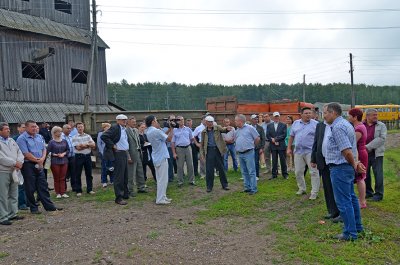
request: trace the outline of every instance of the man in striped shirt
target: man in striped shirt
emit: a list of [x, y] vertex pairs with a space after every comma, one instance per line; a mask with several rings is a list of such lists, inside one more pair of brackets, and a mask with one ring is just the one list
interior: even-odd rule
[[73, 151], [75, 155], [75, 180], [70, 182], [76, 184], [71, 188], [78, 194], [76, 194], [79, 198], [82, 194], [82, 184], [81, 179], [82, 169], [85, 168], [86, 182], [87, 185], [86, 190], [88, 194], [96, 194], [93, 190], [93, 182], [92, 169], [91, 152], [95, 147], [95, 143], [92, 138], [89, 134], [84, 133], [84, 124], [81, 122], [77, 122], [76, 125], [78, 132], [72, 139]]
[[356, 240], [359, 233], [363, 232], [363, 226], [361, 222], [361, 217], [359, 203], [354, 191], [354, 182], [355, 172], [361, 173], [365, 173], [366, 169], [364, 165], [356, 160], [357, 154], [357, 145], [355, 133], [353, 126], [341, 116], [342, 112], [340, 104], [336, 103], [329, 103], [324, 108], [324, 118], [331, 128], [332, 134], [328, 136], [327, 143], [323, 147], [322, 152], [330, 169], [331, 179], [335, 200], [344, 224], [342, 234], [336, 235], [336, 239], [345, 241], [352, 240]]

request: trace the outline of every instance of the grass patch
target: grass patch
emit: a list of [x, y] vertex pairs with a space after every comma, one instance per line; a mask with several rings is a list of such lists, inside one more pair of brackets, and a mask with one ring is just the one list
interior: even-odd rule
[[99, 263], [102, 258], [103, 253], [101, 252], [103, 251], [99, 250], [98, 251], [97, 250], [93, 259], [94, 264], [95, 263]]
[[132, 258], [136, 255], [140, 253], [143, 250], [138, 246], [134, 246], [132, 247], [128, 250], [126, 255], [128, 259], [129, 258]]
[[153, 240], [157, 239], [160, 235], [160, 233], [156, 231], [150, 231], [148, 235], [147, 234], [147, 238]]
[[0, 252], [0, 259], [5, 258], [9, 256], [9, 253], [5, 252]]
[[[368, 202], [368, 208], [362, 211], [362, 215], [365, 232], [359, 236], [359, 240], [352, 242], [342, 242], [332, 239], [333, 235], [340, 233], [342, 229], [341, 224], [335, 224], [327, 221], [323, 224], [318, 223], [326, 213], [326, 208], [322, 190], [317, 201], [309, 201], [306, 196], [296, 196], [297, 185], [292, 173], [288, 181], [281, 179], [270, 181], [259, 181], [258, 186], [259, 192], [254, 196], [250, 196], [244, 193], [237, 192], [229, 193], [215, 201], [209, 200], [201, 200], [208, 208], [199, 212], [195, 223], [206, 225], [208, 221], [219, 218], [229, 220], [233, 218], [242, 217], [249, 223], [266, 222], [265, 226], [256, 234], [260, 236], [271, 236], [275, 238], [274, 249], [281, 255], [281, 259], [276, 259], [273, 263], [282, 264], [367, 264], [400, 264], [400, 222], [400, 207], [398, 203], [400, 198], [400, 149], [392, 149], [385, 153], [384, 169], [385, 183], [385, 196], [383, 202]], [[240, 185], [239, 178], [230, 171], [229, 178], [230, 183], [235, 182]], [[309, 176], [305, 178], [310, 186]]]
[[387, 133], [390, 134], [400, 133], [400, 129], [394, 129], [392, 130], [388, 130]]

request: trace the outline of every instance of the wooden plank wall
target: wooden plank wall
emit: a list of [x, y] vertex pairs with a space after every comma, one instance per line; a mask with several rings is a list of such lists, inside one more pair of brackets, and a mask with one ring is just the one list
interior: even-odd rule
[[0, 0], [0, 8], [7, 9], [14, 11], [19, 12], [30, 15], [48, 18], [48, 19], [68, 25], [72, 26], [86, 29], [90, 30], [90, 5], [89, 0], [62, 0], [72, 4], [72, 14], [69, 14], [55, 10], [54, 0], [39, 0], [41, 1], [33, 0], [28, 1], [16, 0]]
[[[88, 71], [89, 66], [90, 50], [90, 46], [82, 44], [63, 41], [59, 39], [38, 34], [17, 31], [6, 29], [0, 29], [0, 90], [1, 100], [14, 101], [41, 102], [57, 102], [64, 103], [83, 104], [86, 85], [82, 84], [72, 83], [71, 76], [71, 68], [79, 69]], [[36, 63], [44, 63], [46, 80], [39, 80], [22, 78], [21, 61], [32, 62], [32, 54], [36, 49], [51, 47], [55, 49], [55, 55]], [[99, 50], [98, 65], [93, 88], [91, 92], [91, 104], [107, 104], [108, 100], [106, 88], [107, 83], [105, 57], [105, 50], [101, 47]], [[11, 88], [18, 90], [16, 91], [6, 91]]]

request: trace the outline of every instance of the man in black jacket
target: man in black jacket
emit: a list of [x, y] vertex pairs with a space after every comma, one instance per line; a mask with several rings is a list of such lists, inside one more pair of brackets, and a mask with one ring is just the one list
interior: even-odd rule
[[280, 121], [280, 116], [279, 112], [273, 112], [273, 122], [268, 125], [267, 130], [267, 138], [270, 143], [270, 147], [272, 155], [272, 175], [269, 179], [277, 178], [278, 172], [278, 156], [279, 154], [280, 164], [283, 176], [286, 180], [288, 177], [287, 167], [286, 160], [286, 147], [285, 140], [287, 132], [287, 125], [281, 122]]
[[317, 124], [314, 141], [312, 149], [311, 158], [311, 166], [318, 169], [322, 177], [324, 193], [328, 213], [325, 217], [326, 219], [337, 218], [339, 215], [339, 211], [335, 203], [330, 174], [329, 166], [326, 164], [322, 149], [330, 133], [330, 126], [325, 124], [323, 121]]
[[129, 147], [128, 138], [126, 130], [127, 121], [128, 119], [126, 115], [121, 114], [116, 117], [117, 124], [112, 126], [110, 129], [103, 133], [101, 137], [105, 144], [104, 154], [103, 158], [107, 160], [114, 161], [114, 182], [115, 202], [121, 205], [125, 205], [128, 203], [123, 199], [129, 199], [128, 182], [128, 153]]

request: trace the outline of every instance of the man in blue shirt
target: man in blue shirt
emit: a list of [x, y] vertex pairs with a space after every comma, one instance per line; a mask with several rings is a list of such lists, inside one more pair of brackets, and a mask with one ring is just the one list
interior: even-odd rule
[[325, 106], [323, 111], [325, 120], [331, 127], [332, 134], [328, 136], [327, 143], [322, 147], [326, 162], [329, 165], [333, 190], [336, 203], [344, 223], [343, 233], [334, 237], [340, 240], [357, 240], [357, 233], [363, 232], [363, 227], [361, 220], [360, 209], [358, 199], [354, 192], [354, 182], [355, 172], [362, 173], [366, 172], [365, 166], [361, 163], [356, 161], [357, 151], [357, 146], [355, 132], [353, 126], [346, 120], [341, 117], [342, 111], [340, 104], [336, 103], [330, 103]]
[[160, 128], [160, 126], [155, 116], [150, 115], [145, 118], [146, 125], [148, 128], [146, 133], [148, 141], [149, 141], [152, 147], [152, 157], [153, 163], [155, 167], [157, 179], [157, 191], [156, 204], [163, 205], [171, 203], [171, 199], [167, 198], [166, 193], [167, 188], [168, 184], [168, 163], [169, 153], [166, 145], [166, 141], [171, 139], [174, 131], [170, 130], [168, 135], [163, 132]]
[[195, 141], [192, 132], [192, 130], [184, 125], [184, 118], [181, 116], [177, 116], [175, 121], [179, 124], [179, 128], [174, 128], [173, 133], [173, 137], [171, 143], [171, 147], [173, 154], [174, 158], [177, 163], [177, 172], [178, 186], [183, 186], [184, 165], [186, 161], [188, 180], [190, 185], [195, 185], [194, 178], [193, 160], [192, 157], [191, 143]]
[[[23, 183], [22, 185], [18, 185], [18, 209], [21, 210], [26, 210], [30, 209], [27, 207], [27, 201], [25, 191]], [[18, 131], [18, 135], [16, 135], [12, 138], [16, 141], [21, 134], [24, 133], [26, 128], [25, 123], [18, 123], [17, 129]]]
[[238, 153], [240, 165], [240, 169], [244, 180], [244, 192], [246, 192], [250, 195], [254, 195], [257, 191], [256, 171], [254, 150], [255, 146], [260, 142], [260, 138], [259, 134], [254, 127], [246, 124], [246, 116], [240, 114], [235, 117], [235, 122], [237, 129], [235, 132], [235, 141], [236, 145], [235, 148]]
[[298, 188], [297, 195], [301, 195], [306, 193], [305, 172], [305, 168], [307, 165], [310, 171], [312, 191], [309, 199], [314, 201], [317, 197], [320, 186], [320, 179], [319, 174], [316, 168], [311, 166], [311, 155], [316, 129], [318, 122], [313, 119], [312, 118], [313, 113], [310, 107], [306, 107], [301, 110], [301, 119], [295, 121], [292, 125], [286, 153], [289, 155], [293, 153], [292, 146], [295, 141], [294, 160], [295, 172]]
[[111, 128], [104, 132], [101, 138], [105, 144], [104, 154], [103, 158], [114, 162], [114, 181], [115, 203], [121, 205], [126, 205], [127, 203], [125, 200], [129, 198], [128, 181], [128, 153], [129, 147], [128, 138], [126, 130], [127, 121], [128, 119], [126, 115], [121, 114], [116, 116], [117, 124], [113, 125]]
[[34, 193], [37, 192], [39, 198], [45, 210], [50, 211], [62, 210], [62, 208], [57, 208], [50, 199], [50, 195], [48, 189], [48, 184], [44, 174], [43, 167], [47, 154], [44, 140], [42, 136], [38, 134], [37, 125], [35, 121], [29, 120], [25, 123], [26, 127], [26, 131], [18, 137], [17, 142], [18, 145], [25, 158], [25, 161], [21, 170], [21, 172], [24, 178], [24, 186], [29, 207], [32, 214], [40, 214]]

